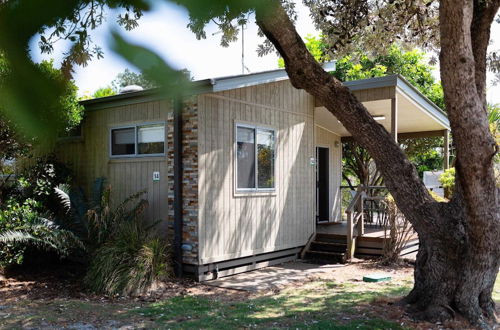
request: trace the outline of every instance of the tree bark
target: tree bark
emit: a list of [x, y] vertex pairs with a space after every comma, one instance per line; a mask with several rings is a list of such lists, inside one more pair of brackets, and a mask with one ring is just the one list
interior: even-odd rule
[[[413, 289], [406, 299], [416, 313], [429, 320], [443, 320], [460, 313], [473, 323], [487, 326], [487, 322], [494, 320], [493, 286], [500, 266], [500, 223], [498, 201], [498, 190], [495, 185], [492, 160], [495, 150], [495, 145], [488, 129], [483, 92], [484, 84], [478, 80], [486, 74], [476, 73], [476, 63], [472, 49], [471, 28], [473, 13], [472, 1], [441, 0], [441, 64], [446, 103], [457, 150], [457, 182], [453, 200], [448, 203], [438, 203], [434, 201], [418, 176], [416, 170], [388, 132], [372, 118], [366, 109], [343, 84], [324, 71], [307, 50], [289, 18], [277, 0], [273, 0], [274, 8], [256, 12], [257, 24], [283, 57], [286, 70], [294, 87], [305, 90], [319, 100], [344, 126], [359, 144], [368, 150], [372, 156], [399, 208], [412, 224], [419, 235], [420, 245], [415, 268], [415, 283]], [[478, 49], [477, 55], [482, 57], [485, 52]], [[478, 64], [479, 70], [485, 70], [482, 66]]]

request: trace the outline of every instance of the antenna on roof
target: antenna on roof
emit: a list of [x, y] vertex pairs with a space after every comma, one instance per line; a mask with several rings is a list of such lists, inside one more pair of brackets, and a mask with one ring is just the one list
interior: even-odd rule
[[[245, 46], [244, 35], [244, 31], [246, 28], [246, 23], [244, 23], [244, 22], [248, 21], [249, 15], [248, 15], [245, 21], [241, 21], [237, 24], [241, 26], [241, 73], [245, 75], [245, 71], [249, 73], [252, 72], [245, 65]], [[219, 31], [212, 33], [213, 36], [219, 34], [223, 33], [223, 31]]]
[[[245, 56], [244, 37], [244, 32], [246, 24], [242, 22], [241, 27], [241, 32], [242, 36], [241, 37], [242, 43], [241, 50], [242, 48], [241, 55], [241, 60], [242, 70], [242, 74], [245, 74], [245, 69], [249, 74], [250, 72], [250, 71], [245, 65]], [[248, 21], [249, 15], [248, 14], [246, 21], [244, 22]]]

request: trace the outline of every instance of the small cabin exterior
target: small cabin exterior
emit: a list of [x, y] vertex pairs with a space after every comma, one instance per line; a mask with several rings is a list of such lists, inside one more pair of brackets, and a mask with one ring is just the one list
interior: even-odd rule
[[[261, 73], [207, 80], [196, 82], [197, 92], [175, 101], [163, 98], [154, 89], [83, 101], [86, 110], [80, 137], [65, 141], [58, 146], [58, 157], [72, 166], [79, 184], [89, 190], [94, 178], [106, 177], [117, 201], [144, 189], [150, 204], [145, 217], [152, 221], [160, 220], [164, 231], [169, 227], [175, 229], [174, 252], [179, 270], [192, 273], [201, 281], [295, 259], [314, 237], [320, 224], [341, 222], [342, 139], [349, 139], [349, 134], [336, 119], [309, 94], [292, 86], [284, 70], [275, 70]], [[372, 114], [388, 118], [380, 124], [396, 134], [442, 135], [450, 128], [446, 116], [398, 75], [346, 83]]]

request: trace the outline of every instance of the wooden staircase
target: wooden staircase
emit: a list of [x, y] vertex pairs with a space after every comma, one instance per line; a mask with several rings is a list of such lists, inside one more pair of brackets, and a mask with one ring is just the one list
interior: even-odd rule
[[305, 254], [305, 259], [312, 261], [316, 263], [324, 264], [335, 263], [345, 263], [347, 260], [347, 244], [346, 237], [341, 235], [328, 234], [324, 234], [318, 233], [310, 244]]

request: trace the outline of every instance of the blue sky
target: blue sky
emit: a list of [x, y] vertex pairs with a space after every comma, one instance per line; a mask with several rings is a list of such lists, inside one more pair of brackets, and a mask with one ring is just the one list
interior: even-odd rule
[[[197, 40], [192, 32], [186, 27], [189, 21], [187, 12], [181, 7], [175, 5], [157, 1], [151, 11], [146, 13], [139, 23], [139, 27], [130, 32], [124, 32], [123, 36], [133, 42], [138, 43], [154, 50], [172, 65], [180, 69], [185, 68], [190, 70], [195, 79], [200, 79], [238, 74], [242, 73], [241, 59], [242, 51], [241, 39], [226, 49], [219, 45], [220, 37], [214, 24], [207, 27], [207, 40]], [[117, 74], [130, 66], [123, 60], [106, 47], [111, 31], [117, 28], [114, 22], [118, 12], [111, 12], [108, 16], [108, 22], [92, 33], [94, 42], [102, 47], [105, 53], [103, 59], [91, 61], [88, 66], [76, 68], [75, 79], [81, 94], [90, 93], [99, 88], [110, 84]], [[263, 40], [257, 36], [257, 28], [255, 24], [249, 24], [245, 31], [245, 65], [250, 72], [255, 72], [273, 69], [277, 68], [277, 56], [273, 54], [258, 58], [256, 51], [257, 45]], [[306, 9], [299, 0], [297, 6], [299, 17], [296, 25], [299, 35], [318, 34], [313, 25]], [[38, 61], [44, 58], [55, 58], [56, 64], [60, 59], [56, 55], [61, 54], [66, 50], [65, 43], [57, 44], [55, 52], [48, 56], [42, 56], [33, 48], [33, 58]], [[489, 102], [500, 103], [500, 86], [490, 86], [487, 93]], [[491, 36], [499, 40], [493, 40], [492, 47], [500, 48], [500, 27], [497, 23], [493, 28]]]

